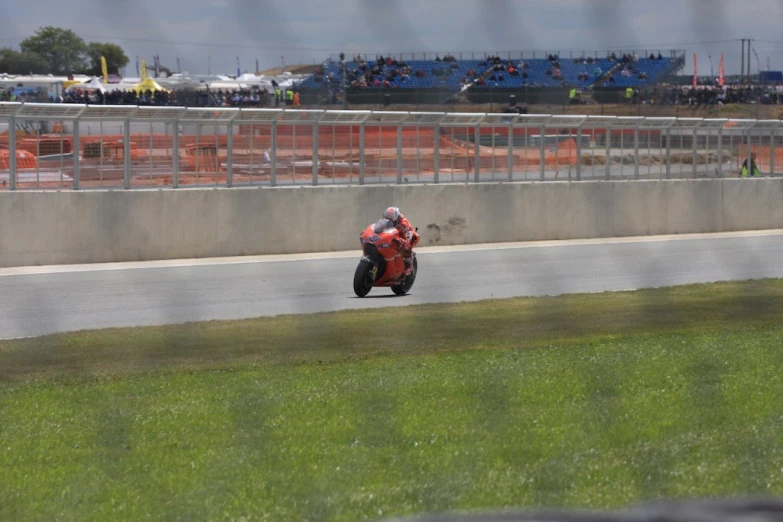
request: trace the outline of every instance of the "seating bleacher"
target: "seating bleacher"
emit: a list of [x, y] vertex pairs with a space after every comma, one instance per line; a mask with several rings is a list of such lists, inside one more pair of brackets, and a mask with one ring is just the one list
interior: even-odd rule
[[[511, 60], [515, 66], [524, 61], [529, 66], [525, 69], [518, 69], [519, 75], [512, 75], [502, 70], [503, 81], [491, 81], [492, 65], [480, 60], [463, 60], [452, 62], [429, 60], [406, 61], [407, 66], [411, 68], [411, 75], [406, 78], [397, 75], [390, 83], [390, 87], [401, 89], [429, 89], [438, 88], [450, 91], [459, 91], [469, 70], [476, 71], [476, 77], [483, 76], [487, 87], [515, 89], [527, 86], [548, 87], [561, 87], [565, 84], [579, 88], [588, 88], [594, 85], [601, 85], [606, 78], [600, 78], [621, 63], [607, 58], [593, 59], [591, 64], [583, 58], [560, 58], [560, 68], [561, 78], [557, 79], [546, 72], [551, 70], [553, 63], [548, 59], [539, 59]], [[609, 84], [614, 87], [638, 87], [657, 83], [674, 63], [675, 58], [663, 58], [659, 59], [641, 58], [631, 64], [635, 72], [627, 76], [620, 75], [621, 66], [613, 75], [613, 81]], [[332, 61], [324, 64], [323, 74], [316, 74], [304, 81], [300, 86], [311, 89], [320, 89], [326, 86], [325, 77], [330, 77], [332, 86], [342, 85], [342, 66], [340, 62]], [[354, 71], [360, 67], [357, 62], [349, 61], [346, 65], [346, 72]], [[432, 74], [436, 67], [452, 71], [443, 77]], [[386, 75], [382, 74], [373, 77], [383, 83]], [[418, 70], [425, 72], [423, 77], [415, 76]], [[587, 79], [579, 80], [579, 74], [587, 74]], [[642, 79], [638, 77], [638, 73], [646, 73], [646, 78]], [[379, 88], [368, 84], [367, 89]], [[368, 66], [375, 60], [368, 60]], [[523, 73], [527, 73], [527, 78], [523, 78]], [[503, 58], [504, 64], [510, 61]], [[385, 65], [384, 71], [390, 67]]]

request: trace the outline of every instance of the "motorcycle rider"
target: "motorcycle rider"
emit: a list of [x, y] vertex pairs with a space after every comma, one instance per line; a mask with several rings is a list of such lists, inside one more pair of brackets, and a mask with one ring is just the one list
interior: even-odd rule
[[412, 248], [411, 244], [416, 234], [411, 224], [401, 213], [398, 207], [388, 207], [384, 213], [383, 217], [391, 222], [399, 232], [398, 240], [405, 265], [405, 276], [412, 274]]

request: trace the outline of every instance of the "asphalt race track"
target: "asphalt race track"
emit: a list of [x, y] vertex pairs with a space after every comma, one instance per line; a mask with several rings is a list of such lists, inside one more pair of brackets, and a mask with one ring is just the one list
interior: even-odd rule
[[232, 319], [289, 314], [513, 297], [624, 290], [705, 282], [783, 277], [783, 231], [672, 236], [664, 237], [420, 248], [418, 278], [409, 296], [394, 297], [390, 289], [374, 289], [366, 299], [355, 298], [351, 282], [360, 251], [331, 254], [91, 265], [0, 269], [0, 339], [97, 328], [168, 324], [217, 319]]

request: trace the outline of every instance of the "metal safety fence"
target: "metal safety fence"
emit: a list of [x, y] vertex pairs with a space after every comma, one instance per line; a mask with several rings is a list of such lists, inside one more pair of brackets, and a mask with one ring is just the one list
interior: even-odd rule
[[783, 121], [769, 120], [467, 113], [283, 109], [195, 108], [0, 103], [0, 190], [51, 189], [130, 189], [150, 187], [433, 183], [534, 180], [538, 181], [620, 179], [715, 178], [739, 176], [744, 161], [755, 165], [750, 174], [773, 177], [783, 173]]

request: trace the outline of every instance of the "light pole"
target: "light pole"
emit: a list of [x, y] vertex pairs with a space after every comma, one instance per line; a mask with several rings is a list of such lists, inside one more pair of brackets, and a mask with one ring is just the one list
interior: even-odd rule
[[342, 72], [341, 85], [342, 83], [343, 105], [344, 111], [347, 107], [346, 82], [346, 66], [345, 55], [341, 52], [339, 56], [341, 64]]

